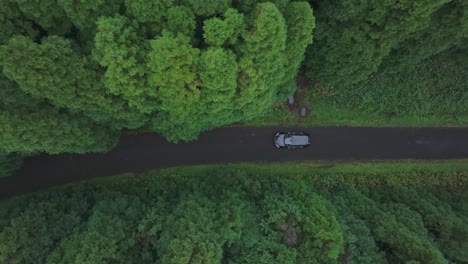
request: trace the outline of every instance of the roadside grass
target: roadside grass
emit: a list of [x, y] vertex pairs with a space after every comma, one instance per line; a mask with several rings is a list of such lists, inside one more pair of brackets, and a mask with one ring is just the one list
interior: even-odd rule
[[468, 188], [468, 159], [460, 160], [444, 160], [432, 161], [410, 160], [380, 161], [373, 161], [367, 162], [357, 161], [351, 162], [347, 161], [339, 162], [321, 161], [299, 162], [273, 163], [247, 163], [220, 165], [206, 165], [164, 169], [160, 171], [163, 175], [184, 175], [189, 177], [216, 174], [221, 170], [242, 170], [250, 176], [265, 178], [278, 177], [295, 179], [299, 178], [312, 180], [317, 184], [333, 185], [340, 184], [347, 184], [373, 186], [380, 185], [415, 187], [431, 186], [448, 188], [453, 189]]
[[151, 177], [167, 179], [174, 177], [213, 177], [223, 175], [236, 175], [240, 172], [248, 176], [267, 181], [272, 179], [279, 178], [295, 180], [300, 179], [310, 180], [318, 186], [329, 187], [341, 184], [363, 185], [368, 187], [377, 186], [430, 187], [434, 187], [455, 190], [463, 190], [468, 189], [468, 159], [459, 159], [457, 160], [439, 160], [435, 161], [415, 160], [371, 161], [318, 161], [274, 163], [248, 163], [201, 165], [181, 167], [175, 167], [151, 171], [139, 174], [126, 173], [58, 186], [36, 192], [39, 193], [69, 188], [83, 184], [89, 184], [102, 188], [123, 188], [135, 184], [146, 184]]
[[310, 84], [307, 90], [296, 95], [301, 103], [300, 107], [305, 106], [308, 110], [307, 117], [301, 117], [297, 111], [290, 112], [286, 102], [276, 103], [271, 112], [265, 116], [241, 124], [248, 126], [267, 126], [276, 125], [299, 126], [376, 126], [380, 127], [407, 126], [459, 127], [468, 125], [468, 69], [443, 56], [439, 56], [420, 63], [414, 68], [398, 74], [378, 74], [363, 82], [347, 87], [328, 87], [317, 84]]

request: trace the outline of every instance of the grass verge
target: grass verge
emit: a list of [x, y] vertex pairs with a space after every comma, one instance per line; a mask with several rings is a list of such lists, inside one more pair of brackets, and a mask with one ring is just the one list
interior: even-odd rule
[[327, 187], [339, 184], [345, 184], [373, 186], [436, 187], [451, 189], [468, 189], [468, 159], [460, 159], [458, 160], [442, 160], [434, 161], [412, 160], [378, 161], [342, 161], [338, 162], [320, 161], [273, 163], [247, 163], [216, 165], [202, 165], [182, 167], [176, 167], [152, 171], [136, 175], [132, 173], [126, 173], [109, 177], [104, 177], [82, 182], [69, 184], [40, 191], [58, 190], [81, 184], [90, 184], [103, 187], [128, 186], [134, 183], [143, 182], [152, 177], [170, 178], [175, 177], [202, 177], [219, 176], [220, 172], [229, 176], [229, 172], [242, 172], [249, 176], [267, 180], [274, 178], [301, 179], [306, 179]]

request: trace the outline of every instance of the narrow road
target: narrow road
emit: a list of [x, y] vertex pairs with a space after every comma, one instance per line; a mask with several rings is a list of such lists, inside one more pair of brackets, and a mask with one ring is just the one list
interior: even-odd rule
[[139, 173], [159, 168], [187, 165], [234, 162], [261, 161], [346, 160], [383, 159], [439, 159], [468, 158], [468, 128], [356, 128], [338, 127], [295, 129], [297, 131], [306, 131], [312, 135], [310, 148], [294, 150], [276, 149], [273, 144], [273, 136], [277, 131], [294, 130], [276, 127], [236, 127], [218, 129], [203, 133], [196, 142], [173, 144], [168, 142], [159, 134], [124, 135], [116, 148], [105, 154], [90, 154], [82, 155], [72, 154], [48, 155], [44, 154], [27, 159], [23, 167], [14, 176], [0, 179], [0, 199], [49, 187], [77, 181], [129, 172]]

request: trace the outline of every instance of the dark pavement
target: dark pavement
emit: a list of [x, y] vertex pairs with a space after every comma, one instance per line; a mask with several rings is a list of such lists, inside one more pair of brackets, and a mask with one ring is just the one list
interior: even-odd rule
[[[123, 135], [118, 146], [109, 153], [80, 155], [74, 154], [48, 155], [44, 154], [27, 159], [22, 168], [13, 176], [0, 179], [0, 199], [66, 183], [129, 172], [143, 172], [154, 169], [176, 166], [215, 163], [265, 161], [343, 160], [386, 159], [439, 159], [468, 158], [468, 128], [354, 128], [342, 127], [285, 129], [276, 127], [233, 127], [218, 129], [203, 133], [196, 142], [173, 144], [168, 142], [161, 136], [157, 134]], [[274, 148], [273, 137], [276, 131], [305, 131], [311, 134], [311, 146], [304, 149], [289, 150]]]

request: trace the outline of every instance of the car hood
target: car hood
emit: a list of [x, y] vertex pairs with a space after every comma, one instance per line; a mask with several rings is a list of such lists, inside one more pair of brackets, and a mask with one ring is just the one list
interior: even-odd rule
[[281, 135], [277, 135], [275, 138], [275, 144], [279, 146], [283, 147], [285, 146], [284, 139], [285, 135], [283, 134], [279, 134]]

